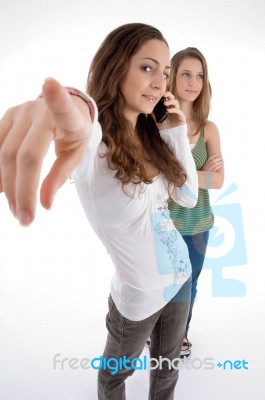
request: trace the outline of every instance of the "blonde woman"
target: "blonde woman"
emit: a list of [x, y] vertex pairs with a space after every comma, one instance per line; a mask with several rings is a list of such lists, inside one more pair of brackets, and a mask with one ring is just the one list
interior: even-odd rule
[[188, 335], [194, 302], [196, 297], [198, 279], [203, 267], [209, 235], [209, 230], [213, 227], [214, 221], [214, 216], [210, 205], [208, 189], [221, 189], [224, 179], [224, 164], [221, 151], [220, 137], [217, 126], [212, 122], [208, 120], [211, 98], [211, 88], [208, 76], [208, 69], [205, 57], [197, 48], [189, 47], [176, 53], [171, 60], [171, 74], [169, 84], [169, 89], [175, 96], [178, 99], [180, 108], [185, 114], [187, 123], [189, 143], [198, 173], [199, 190], [198, 201], [195, 207], [191, 209], [182, 206], [172, 199], [169, 204], [170, 213], [176, 227], [182, 235], [188, 247], [192, 269], [192, 280], [191, 303], [183, 343], [181, 354], [182, 358], [191, 354], [191, 343], [188, 338]]

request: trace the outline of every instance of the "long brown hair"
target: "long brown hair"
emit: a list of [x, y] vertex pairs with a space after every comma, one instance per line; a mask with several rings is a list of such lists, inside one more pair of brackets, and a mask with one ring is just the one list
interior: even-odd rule
[[197, 126], [197, 133], [204, 126], [208, 117], [210, 109], [210, 104], [212, 92], [210, 83], [208, 75], [208, 69], [206, 60], [204, 56], [197, 48], [193, 47], [189, 47], [178, 52], [172, 57], [171, 62], [171, 71], [168, 88], [170, 92], [174, 94], [177, 99], [176, 78], [177, 73], [180, 65], [184, 59], [189, 58], [195, 58], [199, 60], [202, 64], [203, 74], [203, 84], [202, 89], [200, 94], [193, 104], [193, 110]]
[[87, 80], [87, 92], [95, 99], [99, 112], [99, 121], [101, 125], [103, 134], [103, 140], [108, 150], [103, 156], [108, 158], [109, 167], [117, 171], [115, 175], [121, 181], [123, 186], [130, 182], [139, 183], [151, 183], [147, 176], [145, 169], [141, 161], [143, 157], [154, 164], [164, 175], [170, 185], [182, 186], [186, 178], [185, 174], [181, 166], [160, 136], [159, 131], [151, 115], [140, 114], [135, 128], [142, 144], [142, 150], [131, 142], [132, 125], [124, 118], [123, 112], [125, 100], [120, 90], [120, 84], [128, 69], [130, 59], [147, 40], [156, 39], [168, 45], [161, 32], [152, 26], [140, 23], [132, 23], [123, 25], [112, 31], [103, 42], [92, 61]]

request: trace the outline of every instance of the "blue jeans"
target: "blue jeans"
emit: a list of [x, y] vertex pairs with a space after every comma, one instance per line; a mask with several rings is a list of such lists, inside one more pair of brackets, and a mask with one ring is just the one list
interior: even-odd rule
[[182, 236], [187, 245], [189, 251], [189, 255], [192, 268], [192, 279], [191, 296], [191, 300], [187, 323], [184, 337], [187, 338], [194, 304], [197, 292], [197, 285], [199, 276], [202, 270], [206, 252], [209, 236], [209, 230], [201, 233], [190, 236]]
[[[150, 357], [159, 360], [159, 356], [173, 360], [179, 357], [185, 330], [189, 308], [191, 284], [190, 278], [182, 287], [177, 295], [168, 303], [163, 308], [144, 320], [138, 321], [132, 321], [123, 317], [117, 309], [110, 295], [109, 298], [109, 311], [106, 317], [106, 325], [108, 330], [108, 334], [105, 348], [103, 356], [107, 360], [111, 358], [119, 359], [125, 356], [127, 360], [132, 360], [140, 357], [148, 338], [151, 336]], [[98, 400], [125, 400], [125, 380], [134, 373], [134, 369], [130, 369], [122, 368], [115, 373], [106, 367], [99, 370], [98, 377]], [[169, 368], [169, 362], [163, 362], [161, 368], [153, 369], [150, 370], [149, 400], [173, 400], [174, 396], [174, 391], [178, 378], [178, 368]]]

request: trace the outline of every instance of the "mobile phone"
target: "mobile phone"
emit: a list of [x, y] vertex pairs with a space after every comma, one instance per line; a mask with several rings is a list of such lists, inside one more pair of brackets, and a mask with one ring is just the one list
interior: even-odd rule
[[168, 113], [167, 109], [164, 104], [165, 99], [163, 96], [159, 101], [154, 108], [153, 113], [154, 111], [155, 118], [157, 123], [162, 123], [167, 117], [169, 113]]

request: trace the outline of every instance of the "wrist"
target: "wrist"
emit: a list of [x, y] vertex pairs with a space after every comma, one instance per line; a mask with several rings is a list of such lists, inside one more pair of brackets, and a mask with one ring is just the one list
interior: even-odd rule
[[[95, 109], [94, 105], [89, 96], [85, 93], [75, 88], [66, 86], [65, 89], [71, 96], [76, 96], [82, 99], [87, 105], [89, 109], [92, 122], [94, 121], [95, 113]], [[37, 97], [39, 98], [43, 98], [43, 93], [42, 93]]]

